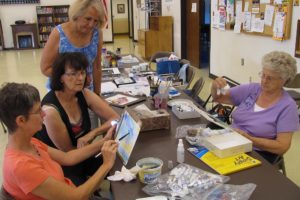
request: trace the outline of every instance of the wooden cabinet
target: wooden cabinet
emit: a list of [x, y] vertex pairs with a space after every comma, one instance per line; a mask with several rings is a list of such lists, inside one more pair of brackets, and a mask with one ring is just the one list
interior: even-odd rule
[[173, 51], [173, 20], [171, 16], [153, 16], [151, 17], [150, 18], [150, 27], [147, 31], [147, 29], [140, 29], [138, 32], [138, 40], [139, 52], [141, 56], [147, 59], [149, 59], [155, 52], [162, 51]]
[[36, 7], [37, 15], [38, 27], [39, 35], [40, 47], [44, 47], [48, 39], [51, 32], [55, 27], [55, 26], [68, 21], [69, 20], [68, 15], [69, 5], [61, 5], [57, 6], [38, 6]]

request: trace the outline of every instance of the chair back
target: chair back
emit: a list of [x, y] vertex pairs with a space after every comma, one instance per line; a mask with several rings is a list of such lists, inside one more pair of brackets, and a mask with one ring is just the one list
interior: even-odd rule
[[14, 200], [14, 198], [5, 190], [3, 186], [2, 185], [0, 192], [0, 200]]
[[290, 88], [300, 88], [300, 73], [299, 73], [297, 74], [296, 74], [295, 78], [289, 83], [285, 85], [285, 87]]
[[193, 80], [194, 80], [196, 73], [196, 68], [190, 65], [190, 66], [187, 67], [186, 72], [186, 82], [188, 83], [186, 87], [186, 88], [190, 88]]
[[193, 86], [189, 95], [194, 99], [196, 100], [199, 98], [197, 98], [199, 94], [203, 88], [205, 82], [203, 78], [204, 77], [200, 77], [195, 83]]
[[277, 168], [277, 169], [282, 171], [283, 175], [287, 176], [286, 175], [286, 172], [284, 160], [284, 157], [280, 155], [278, 155], [278, 156], [272, 164], [273, 166]]

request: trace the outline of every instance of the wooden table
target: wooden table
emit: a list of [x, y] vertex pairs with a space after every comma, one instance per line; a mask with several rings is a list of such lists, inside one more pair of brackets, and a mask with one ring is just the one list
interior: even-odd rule
[[[259, 199], [266, 200], [270, 199], [275, 200], [279, 199], [298, 200], [300, 199], [300, 188], [277, 170], [259, 155], [255, 152], [249, 153], [249, 155], [262, 161], [261, 165], [256, 167], [235, 173], [231, 175], [228, 184], [235, 184], [239, 185], [249, 183], [255, 183], [257, 186], [250, 199], [261, 200]], [[138, 160], [145, 157], [159, 157], [164, 163], [162, 173], [168, 172], [167, 164], [169, 160], [172, 160], [175, 166], [176, 160], [176, 150], [178, 141], [175, 137], [177, 126], [188, 124], [194, 124], [207, 123], [204, 119], [200, 118], [183, 120], [179, 120], [169, 109], [171, 116], [171, 130], [161, 130], [144, 132], [140, 133], [132, 154], [126, 167], [129, 168], [133, 167]], [[111, 182], [111, 186], [113, 194], [115, 200], [132, 200], [134, 199], [149, 196], [142, 191], [144, 185], [138, 180], [127, 183], [122, 181], [118, 182]], [[204, 170], [215, 173], [214, 171], [201, 161], [186, 151], [185, 152], [185, 163], [192, 165]], [[112, 171], [113, 172], [122, 168], [122, 163], [118, 157]], [[150, 102], [148, 100], [147, 104], [151, 108]], [[189, 145], [185, 142], [185, 149]], [[119, 113], [122, 109], [116, 108]]]

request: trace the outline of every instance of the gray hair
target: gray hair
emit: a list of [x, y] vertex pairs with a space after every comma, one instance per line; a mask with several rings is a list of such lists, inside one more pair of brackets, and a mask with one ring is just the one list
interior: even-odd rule
[[105, 11], [103, 7], [103, 3], [102, 0], [77, 0], [70, 6], [69, 11], [69, 19], [73, 21], [74, 21], [79, 17], [84, 15], [87, 10], [90, 6], [94, 7], [97, 11], [99, 15], [99, 19], [98, 17], [99, 22], [98, 27], [102, 29], [106, 22], [105, 15]]
[[0, 119], [7, 127], [10, 133], [14, 132], [18, 128], [16, 122], [16, 118], [21, 115], [25, 116], [26, 120], [29, 116], [29, 113], [35, 104], [35, 103], [40, 102], [40, 96], [38, 90], [34, 86], [24, 83], [5, 83], [0, 89]]
[[277, 73], [279, 73], [281, 78], [285, 81], [285, 84], [287, 84], [293, 80], [294, 79], [297, 72], [296, 60], [289, 54], [285, 52], [277, 51], [273, 51], [263, 56], [262, 60], [262, 64], [263, 68], [269, 69], [276, 72]]

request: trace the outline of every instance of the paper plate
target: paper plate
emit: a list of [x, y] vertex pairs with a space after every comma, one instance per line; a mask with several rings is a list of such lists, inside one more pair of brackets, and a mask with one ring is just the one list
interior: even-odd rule
[[185, 105], [189, 106], [193, 105], [193, 102], [191, 100], [185, 99], [176, 99], [168, 101], [167, 105], [168, 103], [168, 107], [169, 106], [171, 107], [175, 105]]

